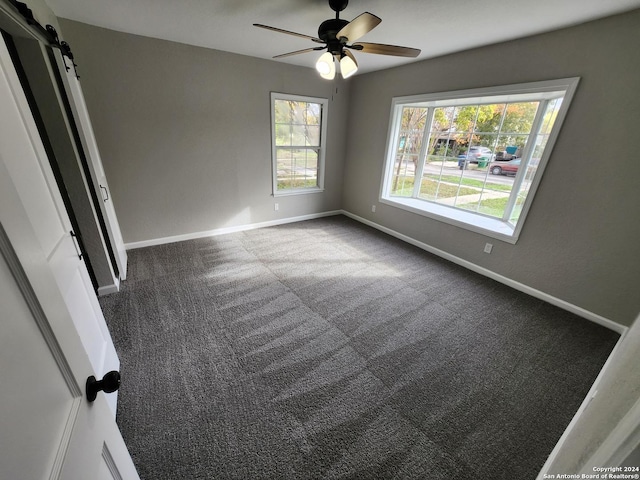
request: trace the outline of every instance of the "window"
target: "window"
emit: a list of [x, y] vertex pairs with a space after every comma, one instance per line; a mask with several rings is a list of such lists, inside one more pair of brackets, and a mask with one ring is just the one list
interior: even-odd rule
[[326, 129], [326, 118], [328, 101], [324, 99], [272, 93], [271, 98], [272, 111], [273, 165], [273, 189], [274, 195], [281, 195], [317, 192], [323, 190], [323, 181]]
[[577, 83], [577, 78], [462, 91], [393, 98], [385, 171], [381, 191], [381, 202], [514, 243], [521, 229]]

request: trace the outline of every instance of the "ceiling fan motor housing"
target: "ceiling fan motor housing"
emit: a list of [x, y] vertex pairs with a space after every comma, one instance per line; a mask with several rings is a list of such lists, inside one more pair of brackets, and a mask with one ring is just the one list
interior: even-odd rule
[[318, 37], [327, 44], [328, 49], [332, 54], [337, 55], [341, 53], [343, 45], [347, 42], [345, 38], [343, 42], [335, 36], [343, 27], [349, 23], [348, 21], [337, 18], [335, 19], [330, 19], [325, 21], [319, 26], [318, 33]]

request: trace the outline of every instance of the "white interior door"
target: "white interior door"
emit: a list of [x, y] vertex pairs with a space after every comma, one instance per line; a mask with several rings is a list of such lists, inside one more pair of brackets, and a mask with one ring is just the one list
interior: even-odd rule
[[0, 386], [0, 479], [53, 479], [76, 480], [97, 479], [140, 480], [115, 421], [113, 411], [107, 400], [115, 395], [100, 393], [92, 404], [85, 397], [85, 381], [91, 374], [101, 379], [106, 370], [117, 369], [117, 357], [94, 292], [87, 280], [86, 268], [77, 255], [67, 216], [47, 161], [44, 149], [4, 42], [0, 42], [0, 206]]
[[72, 64], [57, 51], [56, 58], [69, 99], [84, 151], [88, 161], [94, 189], [99, 192], [102, 199], [100, 206], [110, 241], [113, 248], [121, 280], [126, 280], [127, 264], [127, 254], [119, 225], [99, 152], [80, 83], [75, 74], [75, 69]]
[[21, 206], [15, 199], [7, 203], [7, 191], [13, 187], [6, 182], [4, 165], [0, 165], [1, 214], [2, 224], [11, 235], [20, 237], [19, 248], [13, 249], [5, 231], [0, 232], [0, 303], [2, 307], [2, 320], [0, 324], [0, 406], [0, 479], [84, 480], [89, 479], [140, 480], [103, 393], [90, 405], [84, 396], [84, 381], [93, 371], [75, 330], [63, 299], [55, 292], [56, 284], [33, 231], [24, 217], [15, 222], [10, 219]]
[[[7, 177], [15, 189], [55, 281], [73, 321], [75, 327], [97, 378], [101, 378], [106, 372], [119, 369], [119, 361], [113, 343], [83, 260], [79, 258], [77, 247], [71, 231], [71, 225], [34, 120], [4, 41], [1, 41], [0, 49], [0, 155]], [[117, 398], [115, 394], [108, 397], [114, 417]], [[21, 238], [15, 238], [12, 243], [21, 242]]]

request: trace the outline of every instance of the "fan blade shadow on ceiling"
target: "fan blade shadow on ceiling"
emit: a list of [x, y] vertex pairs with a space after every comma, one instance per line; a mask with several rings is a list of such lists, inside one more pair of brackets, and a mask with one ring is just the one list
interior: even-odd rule
[[375, 43], [360, 42], [347, 47], [364, 53], [377, 54], [414, 58], [420, 55], [421, 51], [420, 49], [391, 45]]
[[369, 32], [383, 21], [378, 17], [368, 12], [364, 12], [342, 28], [341, 30], [336, 33], [336, 38], [339, 39], [343, 37], [347, 38], [349, 42], [353, 42], [360, 38]]

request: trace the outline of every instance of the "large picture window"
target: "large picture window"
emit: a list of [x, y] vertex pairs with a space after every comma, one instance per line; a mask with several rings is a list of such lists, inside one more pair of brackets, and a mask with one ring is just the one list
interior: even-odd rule
[[273, 175], [273, 195], [294, 194], [322, 191], [324, 166], [326, 126], [327, 99], [272, 93], [271, 98], [272, 109]]
[[385, 170], [381, 193], [382, 202], [515, 243], [578, 81], [574, 78], [560, 80], [462, 91], [394, 98]]

